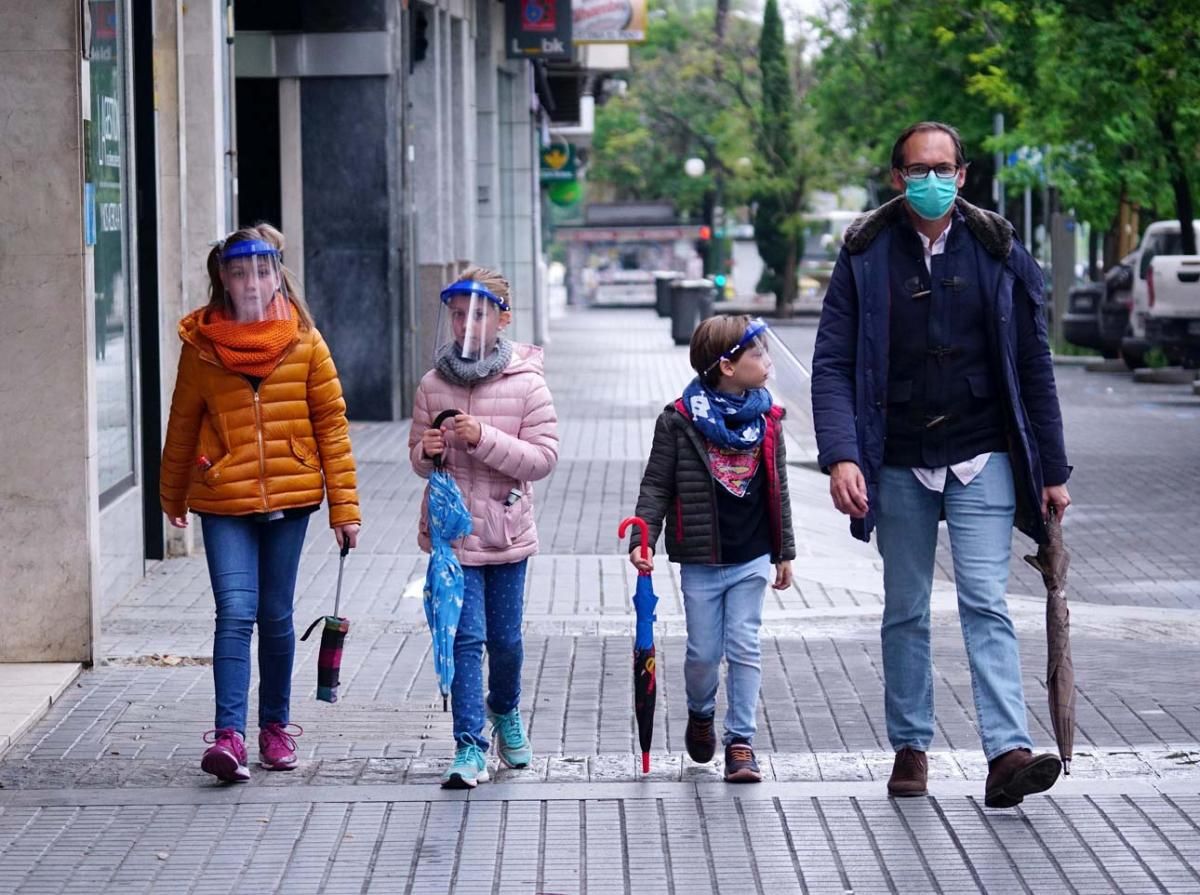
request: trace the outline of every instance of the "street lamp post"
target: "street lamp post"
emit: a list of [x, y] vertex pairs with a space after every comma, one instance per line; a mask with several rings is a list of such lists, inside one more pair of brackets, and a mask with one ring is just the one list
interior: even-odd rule
[[[704, 275], [718, 276], [721, 271], [721, 262], [723, 231], [718, 235], [716, 208], [720, 207], [722, 189], [721, 170], [719, 166], [713, 172], [714, 187], [705, 193], [703, 211], [704, 223], [709, 233], [709, 242], [704, 253]], [[698, 178], [705, 174], [707, 167], [702, 158], [693, 156], [687, 159], [684, 164], [684, 171], [689, 177]]]

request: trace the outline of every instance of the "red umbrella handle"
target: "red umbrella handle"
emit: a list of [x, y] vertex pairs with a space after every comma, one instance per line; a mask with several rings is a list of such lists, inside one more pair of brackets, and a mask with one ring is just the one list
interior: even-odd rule
[[618, 531], [618, 538], [624, 538], [628, 529], [632, 525], [636, 525], [640, 529], [641, 539], [642, 559], [648, 561], [650, 557], [648, 541], [648, 525], [643, 519], [637, 516], [630, 516], [623, 520], [620, 524]]

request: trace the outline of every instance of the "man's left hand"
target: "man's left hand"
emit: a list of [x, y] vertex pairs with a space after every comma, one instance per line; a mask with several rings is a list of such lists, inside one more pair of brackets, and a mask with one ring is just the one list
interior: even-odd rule
[[793, 578], [791, 561], [783, 561], [776, 564], [776, 576], [775, 581], [772, 587], [777, 590], [785, 590], [791, 587]]
[[453, 420], [455, 435], [471, 447], [477, 446], [481, 438], [482, 432], [480, 423], [473, 417], [465, 414], [458, 414]]
[[1063, 518], [1067, 509], [1071, 504], [1071, 498], [1065, 485], [1045, 486], [1042, 491], [1042, 515], [1044, 519], [1048, 518], [1049, 510], [1051, 506], [1055, 507], [1059, 520]]

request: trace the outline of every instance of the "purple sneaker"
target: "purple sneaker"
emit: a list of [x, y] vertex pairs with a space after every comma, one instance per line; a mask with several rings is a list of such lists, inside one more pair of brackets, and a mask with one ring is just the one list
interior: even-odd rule
[[250, 780], [250, 773], [247, 763], [247, 751], [241, 734], [231, 728], [210, 730], [204, 736], [204, 741], [211, 744], [202, 757], [201, 767], [203, 771], [225, 782], [244, 782]]
[[[265, 769], [278, 771], [295, 769], [297, 763], [295, 736], [303, 735], [303, 728], [298, 724], [271, 722], [261, 728], [259, 735], [260, 765]], [[288, 730], [294, 727], [294, 733]]]

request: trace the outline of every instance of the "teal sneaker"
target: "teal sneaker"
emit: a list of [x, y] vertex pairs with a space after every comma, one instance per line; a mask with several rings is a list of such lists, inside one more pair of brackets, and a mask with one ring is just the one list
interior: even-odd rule
[[471, 789], [476, 787], [479, 782], [487, 782], [489, 778], [485, 753], [475, 744], [462, 744], [457, 748], [452, 766], [442, 775], [441, 786], [447, 789]]
[[526, 734], [518, 708], [514, 708], [504, 715], [497, 715], [488, 710], [488, 716], [492, 724], [492, 730], [500, 760], [507, 767], [516, 769], [528, 767], [533, 757], [531, 744]]

